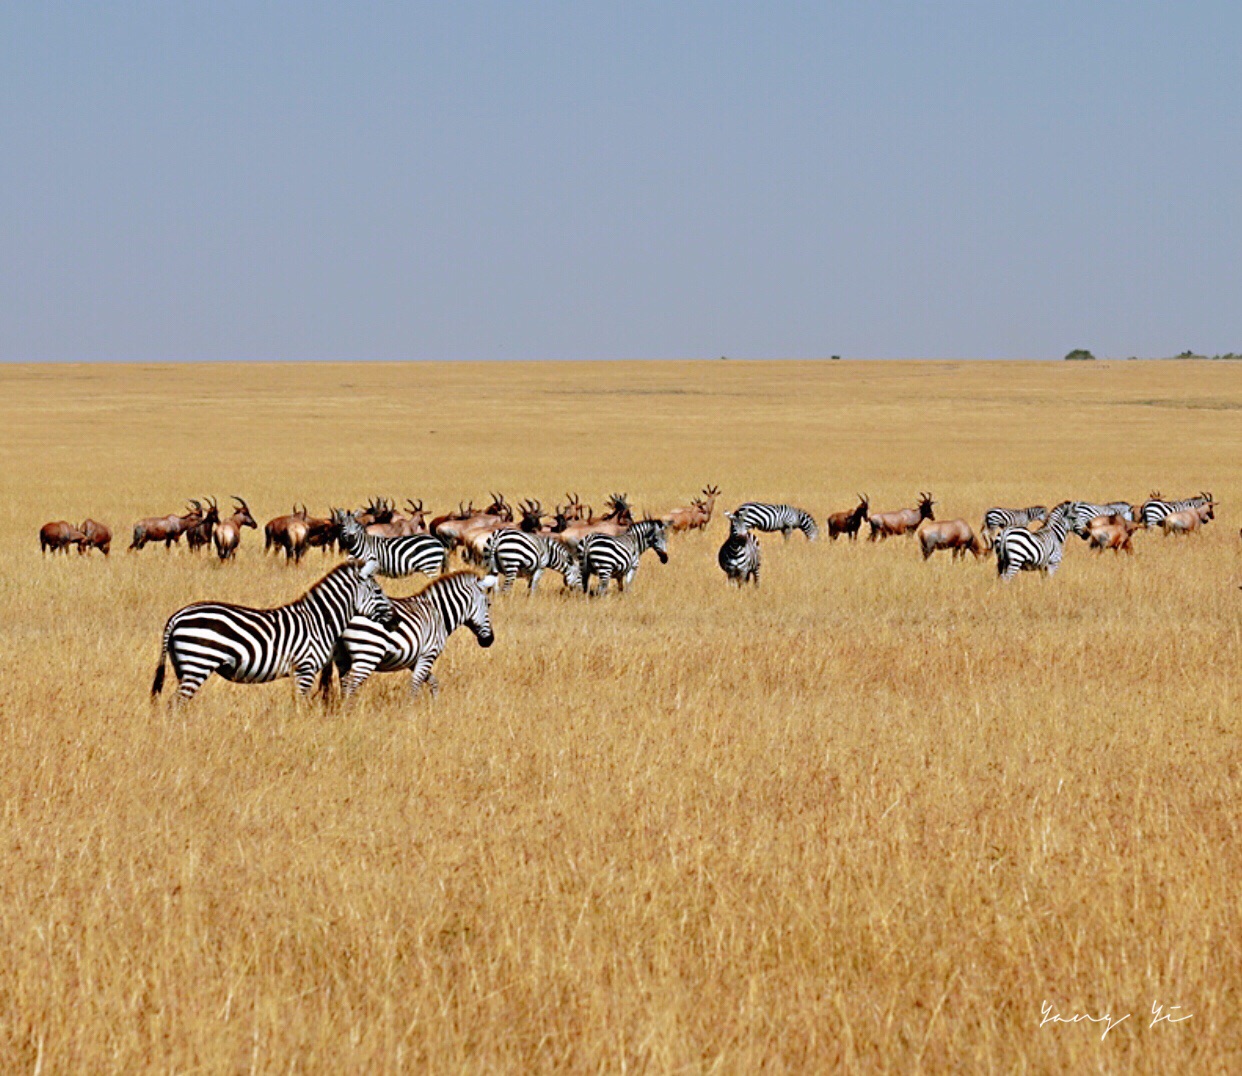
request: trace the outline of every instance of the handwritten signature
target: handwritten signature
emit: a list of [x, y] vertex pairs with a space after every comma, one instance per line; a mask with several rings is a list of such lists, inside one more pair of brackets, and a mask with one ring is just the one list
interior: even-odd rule
[[[1130, 1013], [1115, 1018], [1109, 1013], [1094, 1015], [1087, 1013], [1075, 1013], [1063, 1015], [1055, 1010], [1052, 1003], [1045, 1001], [1041, 1003], [1041, 1013], [1040, 1028], [1050, 1023], [1065, 1023], [1072, 1024], [1087, 1022], [1105, 1025], [1101, 1034], [1101, 1041], [1117, 1026], [1131, 1017]], [[1168, 1012], [1164, 1011], [1164, 1006], [1154, 1001], [1151, 1008], [1152, 1018], [1148, 1026], [1152, 1028], [1163, 1022], [1176, 1023], [1191, 1019], [1193, 1013], [1178, 1017], [1172, 1014], [1182, 1006], [1170, 1006]]]

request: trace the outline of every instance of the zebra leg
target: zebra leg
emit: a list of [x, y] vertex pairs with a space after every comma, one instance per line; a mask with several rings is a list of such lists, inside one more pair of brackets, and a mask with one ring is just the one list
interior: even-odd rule
[[636, 574], [636, 567], [626, 572], [621, 580], [619, 580], [619, 587], [622, 591], [631, 584]]
[[210, 667], [179, 668], [174, 664], [174, 670], [177, 674], [179, 683], [178, 688], [173, 698], [178, 702], [187, 702], [194, 697], [214, 670]]
[[608, 590], [611, 577], [611, 569], [603, 568], [598, 572], [598, 586], [595, 592], [597, 596], [605, 595]]
[[342, 696], [346, 699], [350, 699], [353, 695], [371, 674], [374, 670], [374, 664], [360, 662], [353, 665], [348, 674], [342, 676], [341, 682]]
[[302, 664], [296, 667], [293, 673], [299, 698], [307, 698], [313, 691], [316, 676], [322, 671], [319, 666]]
[[438, 693], [439, 685], [431, 670], [437, 655], [422, 655], [412, 668], [409, 690], [411, 701], [420, 695], [423, 685], [427, 684], [433, 696]]
[[501, 592], [507, 594], [514, 585], [517, 577], [517, 568], [516, 563], [506, 566], [504, 573], [504, 581], [502, 585]]
[[535, 590], [536, 586], [544, 571], [544, 568], [536, 568], [529, 579], [528, 594], [532, 594]]

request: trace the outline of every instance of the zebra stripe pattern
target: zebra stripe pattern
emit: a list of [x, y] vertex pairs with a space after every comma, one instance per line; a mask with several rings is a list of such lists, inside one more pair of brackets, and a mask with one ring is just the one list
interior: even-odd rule
[[580, 567], [564, 542], [546, 535], [527, 533], [515, 528], [505, 528], [494, 532], [489, 538], [484, 559], [490, 573], [503, 576], [502, 592], [508, 592], [519, 575], [529, 580], [529, 594], [533, 592], [543, 572], [548, 569], [560, 572], [567, 587], [578, 588], [582, 585]]
[[1165, 517], [1175, 512], [1201, 508], [1213, 500], [1210, 493], [1204, 492], [1193, 498], [1176, 501], [1167, 501], [1153, 497], [1143, 504], [1141, 510], [1141, 522], [1148, 527], [1157, 527]]
[[732, 533], [743, 533], [751, 529], [767, 532], [780, 531], [787, 540], [794, 530], [801, 530], [810, 541], [818, 537], [818, 528], [812, 516], [802, 509], [786, 504], [772, 504], [760, 502], [747, 502], [737, 508], [732, 515]]
[[611, 578], [617, 577], [619, 587], [622, 591], [632, 582], [637, 570], [641, 554], [647, 549], [653, 549], [662, 563], [667, 563], [667, 526], [659, 520], [643, 520], [632, 525], [626, 535], [616, 536], [599, 533], [588, 534], [580, 543], [579, 554], [583, 591], [589, 593], [591, 575], [599, 576], [598, 594], [607, 593]]
[[[440, 577], [416, 595], [392, 601], [396, 620], [387, 627], [364, 613], [349, 620], [337, 643], [332, 657], [340, 676], [343, 696], [350, 697], [373, 672], [411, 670], [410, 693], [415, 697], [426, 683], [434, 696], [440, 687], [431, 670], [451, 634], [463, 623], [473, 631], [481, 647], [490, 647], [495, 639], [490, 621], [489, 594], [497, 579], [492, 575], [482, 578], [467, 570]], [[331, 687], [332, 667], [331, 661], [323, 667], [321, 686], [326, 699]]]
[[1072, 502], [1066, 501], [1055, 507], [1048, 516], [1044, 527], [1035, 533], [1020, 527], [1011, 527], [1002, 531], [994, 541], [998, 573], [1001, 579], [1010, 580], [1020, 571], [1040, 570], [1051, 576], [1055, 573], [1062, 559], [1065, 540], [1070, 529]]
[[1048, 513], [1046, 506], [1039, 505], [1018, 509], [994, 507], [987, 510], [984, 517], [982, 531], [989, 536], [1008, 527], [1024, 527], [1033, 521], [1046, 519]]
[[437, 538], [430, 535], [414, 535], [395, 537], [384, 537], [368, 534], [354, 513], [334, 509], [332, 518], [340, 527], [339, 541], [344, 552], [358, 559], [375, 561], [378, 565], [378, 575], [395, 578], [421, 573], [433, 578], [443, 573], [447, 568], [449, 553], [447, 546]]
[[758, 540], [751, 533], [731, 534], [720, 548], [718, 555], [718, 562], [730, 582], [742, 585], [749, 581], [758, 586], [761, 563], [761, 552]]
[[200, 602], [185, 607], [173, 614], [165, 625], [160, 657], [151, 693], [157, 697], [163, 689], [166, 663], [169, 659], [179, 682], [176, 698], [190, 700], [213, 672], [234, 683], [262, 683], [288, 676], [295, 677], [300, 695], [311, 690], [315, 676], [328, 663], [341, 632], [354, 615], [363, 615], [381, 622], [394, 623], [394, 607], [374, 579], [376, 564], [351, 561], [332, 570], [298, 600], [274, 609], [255, 609], [226, 603]]

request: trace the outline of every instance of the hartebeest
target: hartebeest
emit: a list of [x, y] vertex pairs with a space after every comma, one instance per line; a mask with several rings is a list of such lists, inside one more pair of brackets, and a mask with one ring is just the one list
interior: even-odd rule
[[39, 530], [39, 539], [42, 553], [53, 552], [68, 552], [69, 545], [77, 545], [81, 553], [83, 543], [87, 542], [87, 538], [83, 531], [66, 520], [45, 523]]
[[923, 520], [934, 520], [933, 505], [935, 503], [930, 492], [921, 493], [917, 508], [874, 514], [867, 519], [871, 528], [869, 540], [874, 541], [888, 537], [913, 534]]
[[79, 545], [79, 553], [86, 553], [92, 548], [99, 548], [105, 556], [109, 555], [112, 532], [106, 525], [89, 518], [81, 524], [80, 528], [86, 539], [85, 543]]
[[1210, 502], [1192, 509], [1186, 509], [1169, 513], [1160, 520], [1161, 529], [1166, 537], [1171, 534], [1186, 535], [1197, 531], [1214, 517], [1214, 502]]
[[928, 559], [936, 550], [947, 549], [952, 550], [952, 559], [956, 560], [965, 556], [968, 552], [974, 555], [976, 560], [989, 554], [990, 547], [962, 518], [949, 521], [933, 521], [917, 530], [924, 561]]
[[214, 541], [219, 559], [223, 561], [233, 558], [240, 544], [242, 527], [258, 528], [243, 497], [232, 496], [237, 505], [233, 514], [221, 521], [215, 528]]
[[163, 541], [168, 551], [172, 544], [179, 541], [181, 535], [199, 523], [205, 515], [200, 501], [189, 500], [191, 511], [185, 515], [172, 514], [164, 517], [149, 517], [138, 521], [134, 526], [130, 550], [141, 550], [146, 544]]
[[834, 540], [841, 534], [847, 534], [851, 540], [855, 540], [869, 511], [869, 498], [864, 494], [857, 494], [860, 503], [853, 509], [834, 513], [827, 517], [827, 525], [830, 538]]
[[560, 533], [560, 537], [573, 551], [577, 551], [579, 545], [588, 534], [599, 533], [617, 536], [627, 533], [634, 522], [632, 512], [628, 502], [627, 495], [614, 493], [609, 499], [609, 512], [598, 519], [590, 519], [568, 524]]
[[214, 497], [207, 497], [208, 508], [200, 520], [186, 530], [187, 545], [191, 552], [196, 552], [211, 545], [215, 527], [220, 519], [218, 507]]
[[1086, 529], [1090, 547], [1100, 554], [1106, 549], [1112, 549], [1116, 554], [1124, 550], [1129, 555], [1133, 555], [1132, 537], [1135, 531], [1145, 528], [1141, 520], [1135, 521], [1127, 520], [1119, 514], [1112, 514], [1107, 516], [1097, 516], [1088, 523]]
[[711, 521], [715, 502], [720, 493], [719, 487], [711, 485], [702, 489], [702, 498], [693, 498], [690, 507], [676, 507], [662, 517], [672, 532], [705, 529]]

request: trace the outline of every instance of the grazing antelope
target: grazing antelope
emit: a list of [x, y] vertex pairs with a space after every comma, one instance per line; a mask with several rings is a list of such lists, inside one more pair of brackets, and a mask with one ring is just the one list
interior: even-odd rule
[[917, 508], [874, 514], [867, 519], [871, 528], [869, 540], [874, 541], [892, 536], [912, 535], [923, 520], [934, 520], [933, 505], [935, 503], [930, 492], [921, 493]]
[[811, 514], [800, 508], [786, 504], [776, 504], [764, 502], [746, 502], [735, 509], [731, 516], [731, 533], [738, 534], [754, 529], [764, 532], [780, 531], [787, 541], [795, 529], [802, 531], [809, 541], [814, 541], [818, 536], [818, 528]]
[[1086, 529], [1090, 547], [1100, 554], [1106, 549], [1112, 549], [1115, 554], [1124, 551], [1129, 555], [1133, 555], [1132, 538], [1135, 531], [1143, 528], [1141, 521], [1128, 520], [1118, 513], [1105, 516], [1099, 516], [1090, 521]]
[[489, 648], [495, 640], [490, 618], [489, 595], [497, 580], [491, 575], [482, 578], [465, 570], [440, 577], [415, 595], [393, 601], [394, 622], [381, 625], [372, 614], [360, 613], [349, 621], [336, 644], [331, 660], [322, 667], [321, 688], [326, 702], [330, 695], [334, 662], [339, 672], [342, 695], [348, 699], [373, 672], [411, 670], [410, 695], [416, 697], [425, 683], [434, 697], [440, 687], [431, 670], [453, 632], [464, 623], [475, 634], [479, 647]]
[[693, 530], [704, 530], [708, 525], [712, 517], [715, 502], [721, 491], [715, 485], [709, 485], [701, 491], [703, 497], [692, 499], [691, 506], [675, 508], [661, 518], [668, 524], [672, 533]]
[[352, 561], [334, 568], [295, 602], [273, 609], [257, 609], [225, 603], [198, 602], [178, 610], [167, 620], [151, 693], [154, 698], [162, 692], [169, 659], [179, 683], [176, 698], [190, 700], [212, 673], [237, 683], [263, 683], [293, 675], [301, 696], [310, 693], [315, 677], [330, 660], [339, 638], [353, 616], [367, 616], [387, 625], [396, 625], [394, 606], [375, 581], [376, 564]]
[[998, 575], [1002, 580], [1010, 580], [1020, 571], [1039, 570], [1050, 577], [1055, 574], [1062, 560], [1065, 540], [1069, 532], [1072, 502], [1066, 501], [1055, 507], [1046, 519], [1044, 527], [1039, 532], [1032, 532], [1020, 527], [1009, 527], [999, 533], [992, 544], [996, 554]]
[[66, 520], [45, 523], [40, 529], [39, 534], [41, 553], [54, 552], [58, 551], [67, 553], [70, 545], [78, 545], [79, 552], [83, 552], [83, 544], [89, 540], [83, 531]]
[[852, 540], [856, 540], [862, 524], [867, 517], [869, 510], [869, 500], [866, 494], [856, 494], [859, 498], [859, 503], [854, 509], [837, 512], [828, 516], [826, 521], [830, 538], [835, 541], [839, 535], [846, 534]]
[[[747, 582], [752, 582], [758, 588], [762, 557], [760, 545], [756, 537], [748, 531], [737, 533], [731, 532], [718, 552], [718, 564], [725, 573], [729, 582], [743, 585]], [[726, 513], [727, 517], [732, 527], [732, 514]]]
[[232, 496], [237, 506], [233, 514], [221, 521], [215, 528], [214, 539], [218, 557], [222, 561], [233, 558], [240, 544], [242, 527], [257, 529], [257, 524], [252, 516], [244, 499], [234, 495]]
[[989, 541], [999, 531], [1011, 526], [1026, 527], [1033, 523], [1042, 523], [1047, 517], [1047, 508], [1041, 504], [1025, 508], [1015, 509], [996, 507], [990, 508], [986, 511], [980, 533]]
[[109, 553], [112, 534], [110, 529], [104, 524], [88, 518], [81, 524], [80, 528], [86, 539], [85, 543], [79, 545], [79, 553], [86, 553], [92, 548], [99, 548], [106, 557]]
[[138, 521], [134, 526], [130, 550], [141, 550], [146, 544], [163, 541], [167, 552], [174, 542], [179, 542], [180, 535], [200, 523], [205, 514], [199, 501], [191, 499], [188, 504], [192, 510], [185, 515], [172, 514], [164, 517], [148, 517]]
[[631, 583], [636, 573], [641, 555], [646, 549], [653, 549], [661, 563], [667, 563], [667, 527], [661, 520], [645, 519], [634, 524], [621, 536], [597, 532], [586, 535], [582, 540], [578, 553], [582, 576], [583, 592], [590, 593], [590, 580], [592, 575], [597, 576], [599, 581], [596, 593], [601, 595], [607, 592], [611, 578], [616, 577], [621, 592]]
[[991, 550], [987, 543], [979, 536], [975, 534], [969, 524], [963, 518], [950, 521], [933, 521], [922, 527], [917, 532], [923, 556], [925, 562], [936, 550], [947, 549], [952, 550], [952, 559], [956, 561], [970, 552], [976, 560], [989, 554]]

